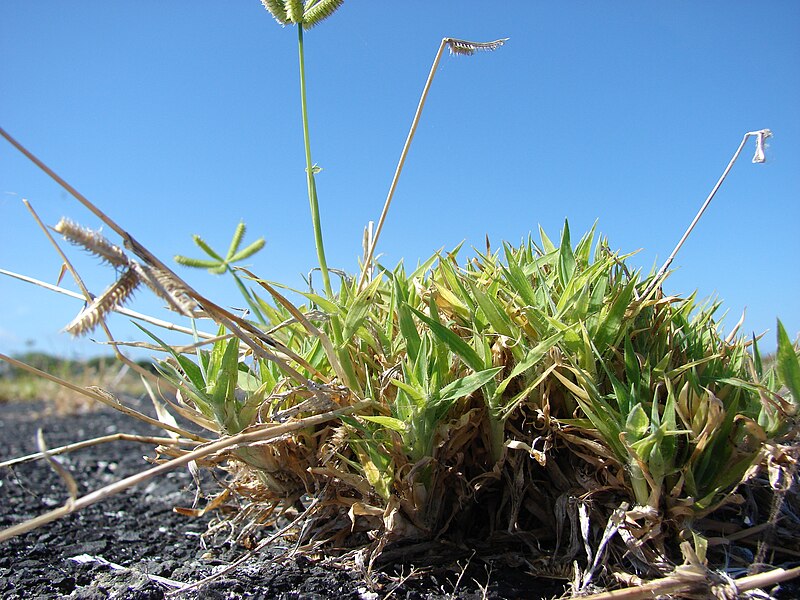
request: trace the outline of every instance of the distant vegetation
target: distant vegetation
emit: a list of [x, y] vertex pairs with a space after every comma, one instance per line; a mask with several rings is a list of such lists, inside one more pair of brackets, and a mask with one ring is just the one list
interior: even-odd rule
[[[65, 358], [38, 351], [31, 351], [15, 355], [14, 358], [36, 369], [82, 386], [91, 385], [107, 388], [130, 395], [139, 395], [145, 392], [138, 376], [120, 364], [114, 356], [99, 356], [86, 359]], [[25, 370], [5, 362], [0, 362], [0, 402], [42, 400], [55, 402], [59, 409], [67, 412], [78, 409], [85, 409], [90, 406], [90, 401], [76, 392], [72, 392], [53, 382], [37, 376]], [[153, 370], [153, 364], [148, 360], [141, 360], [136, 363], [144, 369]]]

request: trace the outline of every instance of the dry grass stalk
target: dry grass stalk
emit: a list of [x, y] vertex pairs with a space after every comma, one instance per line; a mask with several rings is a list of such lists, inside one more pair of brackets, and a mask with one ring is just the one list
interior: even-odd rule
[[376, 246], [390, 207], [404, 164], [417, 129], [426, 100], [445, 47], [449, 47], [452, 54], [472, 55], [477, 50], [484, 50], [491, 51], [503, 45], [508, 38], [484, 43], [448, 38], [443, 38], [440, 44], [425, 84], [408, 134], [402, 150], [382, 211], [373, 235], [370, 231], [367, 248], [359, 279], [358, 290], [362, 290], [370, 270]]
[[[196, 449], [181, 456], [114, 483], [74, 500], [68, 504], [27, 521], [0, 531], [0, 542], [28, 532], [139, 484], [149, 479], [190, 463], [236, 446], [245, 446], [258, 442], [267, 442], [304, 428], [311, 427], [339, 418], [344, 415], [354, 414], [371, 406], [372, 401], [363, 401], [356, 404], [340, 408], [287, 423], [266, 425], [245, 433], [222, 438], [203, 445]], [[166, 424], [162, 423], [158, 426], [166, 429]]]
[[128, 407], [120, 402], [110, 394], [98, 388], [88, 388], [82, 387], [26, 364], [0, 352], [0, 360], [4, 361], [41, 378], [55, 383], [132, 417], [159, 428], [171, 431], [187, 438], [200, 442], [206, 442], [205, 438], [184, 430], [159, 421]]
[[[206, 339], [212, 339], [216, 337], [214, 334], [202, 331], [198, 331], [166, 321], [120, 306], [117, 306], [113, 311], [124, 316], [153, 325], [159, 328], [189, 335], [196, 334], [199, 338]], [[0, 268], [0, 274], [14, 278], [75, 299], [84, 300], [84, 296], [62, 287], [58, 286], [27, 276]], [[123, 345], [127, 345], [126, 343], [112, 341], [112, 346]]]
[[[116, 433], [70, 444], [47, 450], [46, 456], [54, 456], [110, 442], [124, 441], [168, 446], [173, 445], [179, 446], [196, 445], [198, 441], [182, 438], [149, 436], [120, 433]], [[45, 451], [39, 452], [0, 462], [0, 468], [11, 467], [45, 458]]]
[[66, 506], [72, 506], [78, 495], [78, 486], [71, 474], [54, 458], [52, 453], [48, 449], [46, 445], [42, 429], [37, 430], [37, 445], [40, 451], [40, 455], [48, 464], [51, 468], [61, 479], [64, 483], [69, 495], [69, 499]]
[[778, 568], [762, 573], [734, 579], [709, 571], [704, 572], [694, 568], [679, 567], [672, 576], [646, 582], [634, 587], [608, 591], [582, 596], [582, 600], [645, 600], [675, 594], [704, 594], [709, 598], [738, 598], [740, 593], [769, 587], [800, 577], [800, 566], [789, 569]]
[[750, 137], [756, 137], [757, 148], [752, 163], [765, 163], [764, 147], [767, 139], [773, 135], [769, 129], [762, 130], [747, 132], [722, 174], [702, 205], [698, 212], [681, 238], [646, 290], [642, 295], [646, 298], [655, 288], [663, 283], [663, 279], [676, 256], [690, 235], [722, 185]]

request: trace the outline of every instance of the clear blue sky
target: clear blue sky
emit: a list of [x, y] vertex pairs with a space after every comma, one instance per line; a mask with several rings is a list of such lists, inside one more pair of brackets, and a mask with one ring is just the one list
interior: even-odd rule
[[[667, 257], [748, 130], [773, 129], [767, 164], [752, 165], [752, 142], [676, 261], [668, 291], [723, 299], [730, 328], [747, 306], [746, 332], [770, 330], [764, 345], [774, 347], [775, 317], [781, 318], [792, 336], [800, 330], [800, 2], [642, 2], [624, 1], [566, 2], [386, 1], [348, 0], [338, 13], [305, 36], [313, 158], [323, 169], [318, 182], [329, 265], [355, 271], [364, 224], [378, 217], [420, 93], [441, 38], [448, 36], [481, 41], [511, 38], [499, 52], [443, 58], [378, 249], [386, 263], [414, 263], [441, 248], [483, 246], [485, 238], [518, 242], [540, 224], [555, 238], [567, 217], [575, 238], [595, 222], [616, 249], [640, 252], [635, 262], [647, 270]], [[135, 2], [8, 0], [0, 4], [0, 124], [161, 258], [197, 253], [190, 236], [196, 232], [223, 250], [238, 220], [249, 224], [248, 240], [265, 236], [267, 247], [251, 261], [262, 277], [298, 286], [315, 261], [306, 191], [298, 96], [296, 33], [275, 23], [257, 0], [139, 0]], [[4, 141], [0, 142], [0, 267], [55, 282], [61, 263], [20, 201], [27, 199], [51, 226], [65, 215], [94, 228], [99, 223]], [[35, 350], [93, 355], [97, 348], [58, 332], [80, 310], [79, 302], [0, 276], [0, 352], [18, 352], [32, 339]], [[228, 280], [179, 269], [202, 292], [226, 305], [242, 305]], [[73, 249], [72, 254], [95, 294], [111, 282], [114, 273]], [[124, 318], [114, 318], [111, 328], [120, 339], [141, 338]], [[128, 307], [154, 313], [159, 305], [143, 290]]]

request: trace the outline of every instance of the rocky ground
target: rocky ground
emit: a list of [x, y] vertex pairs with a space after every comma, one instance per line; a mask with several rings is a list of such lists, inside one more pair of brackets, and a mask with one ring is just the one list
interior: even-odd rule
[[[192, 476], [184, 469], [136, 487], [28, 534], [0, 544], [0, 594], [1, 598], [162, 599], [175, 590], [175, 582], [191, 584], [223, 568], [246, 550], [225, 543], [205, 545], [201, 537], [209, 518], [188, 518], [174, 513], [173, 506], [190, 506], [194, 496]], [[376, 574], [368, 581], [362, 571], [339, 568], [334, 561], [300, 559], [274, 562], [281, 548], [269, 548], [233, 571], [195, 591], [181, 593], [180, 598], [226, 599], [253, 598], [298, 599], [331, 598], [369, 600], [389, 598], [425, 599], [548, 598], [560, 595], [564, 589], [562, 582], [537, 579], [516, 571], [474, 560], [435, 570], [414, 570], [410, 564]], [[64, 416], [54, 415], [45, 403], [0, 403], [0, 461], [37, 451], [36, 432], [42, 427], [48, 447], [52, 447], [117, 432], [157, 435], [161, 433], [114, 411], [105, 410]], [[68, 495], [61, 479], [44, 463], [38, 461], [0, 470], [0, 530], [63, 504]], [[59, 458], [76, 479], [80, 495], [148, 467], [142, 456], [153, 452], [150, 446], [128, 442], [115, 442], [78, 451]]]

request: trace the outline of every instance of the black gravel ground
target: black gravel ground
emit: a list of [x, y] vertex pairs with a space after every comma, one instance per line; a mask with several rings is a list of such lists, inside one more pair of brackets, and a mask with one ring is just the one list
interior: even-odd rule
[[[194, 496], [192, 477], [184, 470], [163, 476], [25, 535], [0, 544], [0, 598], [70, 598], [91, 600], [103, 598], [162, 599], [173, 589], [156, 579], [160, 577], [185, 583], [196, 582], [241, 556], [245, 549], [224, 544], [209, 548], [202, 545], [200, 534], [206, 530], [207, 518], [187, 518], [172, 511], [173, 506], [190, 506]], [[379, 600], [387, 597], [412, 599], [547, 598], [560, 595], [564, 587], [555, 582], [539, 580], [522, 573], [472, 560], [463, 575], [456, 565], [411, 577], [398, 586], [398, 578], [379, 572], [368, 585], [362, 572], [338, 568], [333, 561], [299, 559], [286, 562], [270, 560], [278, 550], [270, 548], [231, 573], [195, 591], [182, 593], [179, 598], [237, 599], [242, 598]], [[0, 461], [36, 451], [36, 429], [42, 428], [49, 448], [116, 432], [161, 435], [158, 431], [111, 410], [64, 416], [51, 415], [44, 403], [0, 403]], [[0, 470], [0, 530], [63, 504], [68, 496], [62, 480], [45, 464], [38, 461]], [[115, 442], [62, 455], [60, 459], [76, 479], [80, 495], [148, 467], [142, 456], [153, 452], [151, 447], [129, 442]], [[101, 561], [113, 563], [124, 569], [111, 567]]]

